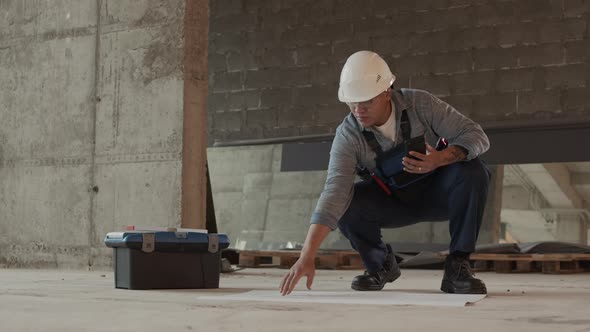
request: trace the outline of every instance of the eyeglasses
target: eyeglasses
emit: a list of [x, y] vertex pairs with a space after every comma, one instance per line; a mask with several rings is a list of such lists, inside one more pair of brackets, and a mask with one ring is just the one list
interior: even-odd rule
[[380, 94], [369, 100], [360, 102], [346, 102], [346, 105], [352, 110], [356, 109], [357, 107], [364, 108], [371, 106], [375, 99], [377, 99], [380, 95], [381, 97], [381, 92]]
[[346, 105], [352, 110], [356, 109], [357, 107], [364, 108], [371, 106], [376, 97], [369, 100], [360, 102], [346, 102]]

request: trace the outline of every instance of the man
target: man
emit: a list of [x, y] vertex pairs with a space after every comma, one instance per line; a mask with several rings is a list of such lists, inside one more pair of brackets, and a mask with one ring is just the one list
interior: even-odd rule
[[[393, 90], [395, 77], [383, 59], [374, 52], [359, 51], [348, 58], [342, 70], [338, 94], [339, 100], [347, 104], [351, 112], [337, 129], [331, 150], [326, 184], [318, 202], [300, 257], [281, 282], [280, 291], [283, 295], [290, 294], [301, 277], [307, 276], [307, 288], [311, 287], [315, 273], [314, 258], [322, 242], [330, 231], [338, 227], [359, 253], [366, 268], [365, 274], [353, 278], [352, 288], [356, 290], [381, 290], [386, 283], [393, 282], [401, 275], [390, 246], [383, 243], [380, 228], [397, 228], [423, 221], [448, 220], [451, 238], [450, 255], [446, 258], [441, 290], [448, 293], [487, 293], [485, 284], [473, 276], [467, 258], [474, 250], [485, 205], [490, 173], [478, 156], [489, 149], [489, 141], [481, 127], [438, 98], [425, 91], [409, 89]], [[424, 137], [426, 151], [405, 151], [403, 147], [416, 138]], [[440, 138], [445, 138], [449, 145], [446, 149], [434, 149]], [[354, 183], [358, 171], [363, 169], [365, 181]], [[398, 167], [392, 176], [385, 168]], [[400, 184], [399, 178], [412, 180]], [[397, 152], [401, 146], [402, 156]]]

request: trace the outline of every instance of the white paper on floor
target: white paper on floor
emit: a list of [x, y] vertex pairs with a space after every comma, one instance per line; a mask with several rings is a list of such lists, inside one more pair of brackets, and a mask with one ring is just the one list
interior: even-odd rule
[[214, 296], [204, 296], [199, 298], [203, 300], [246, 301], [259, 301], [276, 302], [299, 303], [325, 303], [348, 304], [402, 305], [433, 306], [450, 306], [461, 307], [467, 304], [476, 302], [486, 297], [486, 295], [474, 294], [468, 294], [464, 295], [460, 294], [432, 293], [413, 293], [397, 291], [364, 292], [348, 291], [295, 291], [287, 296], [281, 296], [279, 292], [274, 290], [255, 290], [237, 294]]

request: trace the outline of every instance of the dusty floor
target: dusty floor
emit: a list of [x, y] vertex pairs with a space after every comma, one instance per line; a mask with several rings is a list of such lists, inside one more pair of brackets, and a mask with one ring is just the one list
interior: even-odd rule
[[[222, 294], [257, 289], [276, 289], [285, 270], [269, 269], [248, 269], [222, 276], [220, 290], [133, 291], [113, 289], [113, 272], [97, 272], [30, 270], [12, 270], [0, 270], [0, 331], [191, 331], [363, 331], [536, 331], [590, 331], [590, 274], [555, 275], [478, 273], [488, 286], [489, 297], [473, 305], [460, 308], [413, 306], [372, 306], [317, 304], [278, 304], [266, 302], [207, 302], [197, 299], [202, 294]], [[440, 283], [441, 271], [403, 270], [401, 278], [393, 284], [389, 284], [384, 291], [436, 292]], [[314, 285], [315, 290], [348, 290], [351, 278], [359, 271], [323, 271], [318, 271]], [[304, 282], [300, 282], [299, 289], [303, 289]]]

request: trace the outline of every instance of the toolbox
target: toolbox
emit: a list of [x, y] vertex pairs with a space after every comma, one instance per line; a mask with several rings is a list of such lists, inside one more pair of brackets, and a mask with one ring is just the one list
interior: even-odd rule
[[113, 254], [115, 278], [115, 287], [126, 289], [158, 289], [219, 288], [221, 257], [221, 250], [229, 247], [229, 239], [225, 234], [178, 231], [172, 229], [168, 231], [136, 231], [112, 232], [107, 234], [104, 241], [107, 246], [113, 248]]

